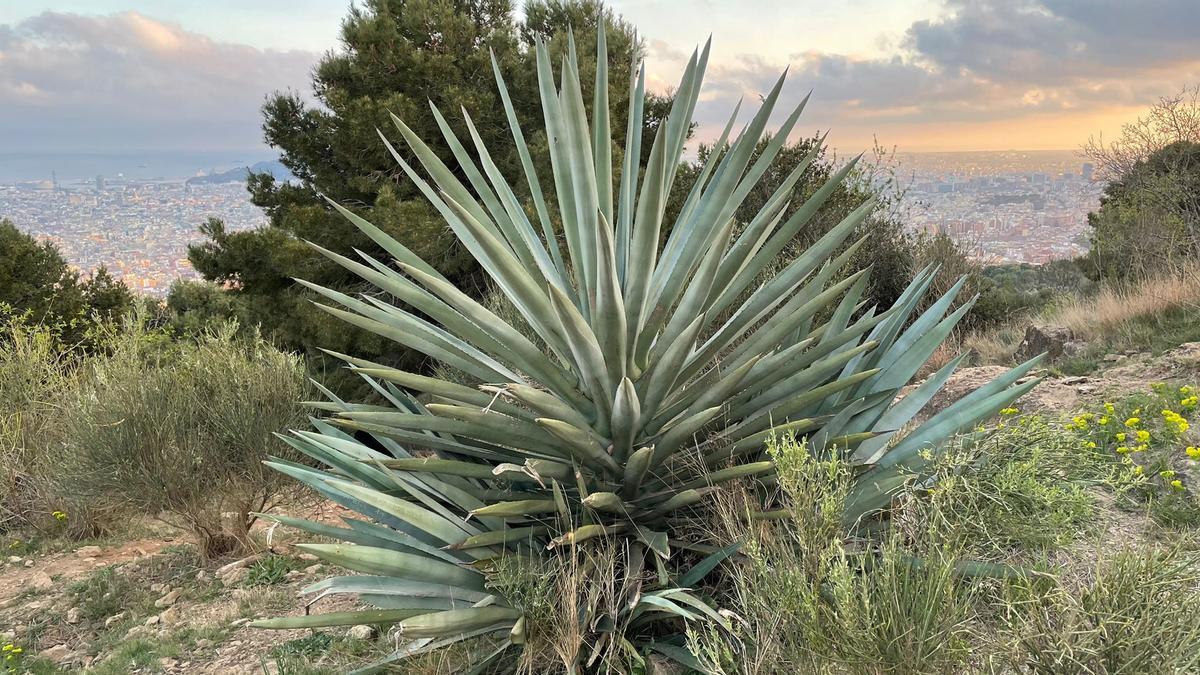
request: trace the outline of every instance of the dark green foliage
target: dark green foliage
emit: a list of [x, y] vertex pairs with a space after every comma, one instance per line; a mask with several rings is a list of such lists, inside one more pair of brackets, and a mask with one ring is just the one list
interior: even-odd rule
[[[861, 223], [847, 242], [853, 242], [867, 233], [872, 234], [855, 255], [852, 263], [855, 268], [872, 267], [866, 295], [868, 305], [891, 306], [912, 278], [918, 261], [918, 237], [905, 229], [896, 209], [900, 195], [894, 194], [886, 180], [878, 180], [869, 166], [851, 173], [851, 179], [839, 184], [820, 211], [794, 239], [781, 257], [782, 262], [792, 259], [804, 251], [865, 201], [874, 198], [878, 203], [871, 216]], [[760, 212], [775, 192], [803, 162], [811, 162], [797, 180], [781, 222], [786, 221], [822, 186], [841, 168], [841, 163], [827, 151], [819, 136], [786, 143], [736, 212], [737, 223], [744, 225]], [[698, 175], [714, 148], [708, 145], [701, 145], [696, 160], [683, 164], [674, 183], [664, 222], [670, 222], [677, 215]], [[772, 138], [766, 136], [757, 143], [751, 158], [757, 160]], [[956, 269], [941, 273], [942, 279], [957, 280], [959, 273]]]
[[1154, 152], [1107, 185], [1102, 196], [1099, 210], [1090, 214], [1088, 220], [1092, 230], [1088, 274], [1094, 278], [1119, 281], [1157, 274], [1200, 256], [1200, 143], [1179, 141]]
[[269, 453], [285, 452], [285, 446], [271, 435], [305, 419], [297, 401], [305, 396], [302, 365], [296, 357], [280, 352], [259, 339], [239, 338], [233, 325], [204, 333], [194, 340], [172, 343], [164, 332], [148, 330], [140, 321], [130, 320], [108, 341], [108, 353], [89, 361], [76, 387], [59, 393], [63, 413], [58, 421], [62, 434], [53, 475], [62, 492], [78, 502], [115, 511], [131, 508], [140, 513], [168, 513], [194, 534], [202, 556], [221, 556], [246, 544], [252, 514], [269, 506], [282, 481], [261, 463]]
[[288, 573], [298, 569], [300, 565], [297, 559], [286, 556], [272, 554], [266, 556], [249, 566], [245, 585], [252, 586], [268, 586], [283, 583], [287, 578]]
[[1086, 276], [1086, 259], [1054, 260], [1042, 265], [1023, 263], [1007, 264], [984, 267], [980, 273], [981, 297], [967, 319], [973, 327], [984, 327], [998, 325], [1023, 315], [1035, 315], [1059, 299], [1076, 295], [1090, 295], [1096, 288], [1096, 284]]
[[[300, 240], [307, 240], [352, 258], [356, 249], [384, 259], [379, 247], [329, 207], [322, 195], [354, 209], [428, 262], [470, 294], [483, 293], [478, 266], [382, 145], [375, 130], [390, 127], [390, 112], [404, 119], [464, 179], [428, 105], [434, 103], [469, 147], [470, 138], [462, 110], [466, 109], [496, 165], [508, 176], [519, 170], [519, 161], [494, 82], [490, 52], [512, 88], [512, 99], [536, 165], [543, 180], [551, 175], [537, 89], [535, 64], [529, 50], [536, 35], [549, 36], [554, 63], [567, 52], [567, 28], [573, 26], [588, 105], [595, 68], [595, 28], [602, 19], [607, 25], [614, 137], [623, 137], [634, 39], [634, 30], [595, 0], [538, 0], [525, 6], [525, 23], [515, 24], [510, 0], [369, 0], [353, 7], [342, 26], [343, 49], [326, 55], [316, 67], [312, 82], [317, 104], [308, 104], [295, 92], [275, 93], [264, 106], [264, 134], [298, 182], [281, 184], [268, 174], [252, 174], [247, 185], [254, 203], [266, 210], [270, 224], [259, 230], [233, 233], [213, 219], [201, 228], [208, 240], [189, 249], [189, 260], [207, 280], [231, 284], [238, 306], [225, 308], [248, 324], [261, 324], [266, 335], [287, 348], [317, 352], [317, 346], [419, 370], [422, 360], [361, 330], [346, 326], [311, 307], [312, 294], [292, 282], [295, 276], [350, 293], [365, 287], [342, 267], [318, 255]], [[662, 99], [649, 104], [649, 134], [665, 110]], [[526, 200], [527, 188], [517, 185], [520, 198]]]
[[88, 327], [97, 321], [107, 321], [119, 316], [131, 307], [133, 299], [127, 287], [109, 274], [105, 268], [100, 268], [90, 278], [81, 279], [51, 242], [37, 242], [32, 236], [22, 232], [9, 220], [0, 218], [0, 309], [20, 317], [30, 323], [56, 327], [61, 332], [63, 341], [72, 344], [83, 340]]
[[209, 282], [182, 280], [174, 281], [171, 287], [166, 302], [168, 320], [174, 332], [179, 335], [195, 335], [226, 321], [231, 317], [239, 317], [243, 314], [238, 297]]

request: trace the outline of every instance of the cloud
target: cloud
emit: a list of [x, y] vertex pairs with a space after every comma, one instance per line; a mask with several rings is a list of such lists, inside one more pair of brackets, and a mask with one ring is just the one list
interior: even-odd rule
[[307, 90], [310, 69], [319, 57], [311, 52], [266, 50], [220, 42], [135, 12], [92, 16], [47, 12], [12, 25], [0, 25], [0, 148], [10, 152], [104, 152], [146, 149], [248, 149], [262, 146], [260, 106], [269, 92], [285, 89]]
[[[982, 127], [991, 122], [1124, 110], [1145, 105], [1200, 78], [1200, 45], [1194, 38], [1200, 22], [1200, 2], [1192, 0], [947, 0], [937, 17], [912, 22], [887, 56], [861, 57], [826, 52], [800, 52], [789, 55], [789, 84], [780, 102], [784, 106], [797, 103], [810, 88], [815, 92], [801, 129], [807, 133], [816, 127], [848, 130], [860, 139], [883, 127], [903, 133], [905, 126], [947, 124]], [[701, 140], [714, 137], [739, 96], [753, 104], [768, 91], [785, 64], [768, 62], [756, 55], [744, 54], [710, 64], [702, 102], [698, 107]], [[1063, 147], [1079, 143], [1091, 130], [1083, 130], [1083, 137], [1063, 139]], [[682, 68], [682, 63], [671, 62], [667, 68]]]

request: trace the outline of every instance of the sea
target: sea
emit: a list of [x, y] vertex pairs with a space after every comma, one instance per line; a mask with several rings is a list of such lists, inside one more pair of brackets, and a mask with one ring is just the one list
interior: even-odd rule
[[50, 181], [56, 179], [61, 183], [90, 180], [102, 175], [105, 179], [156, 180], [177, 179], [227, 170], [277, 158], [277, 153], [265, 148], [251, 151], [227, 150], [203, 151], [156, 151], [93, 153], [0, 153], [0, 185], [31, 181]]

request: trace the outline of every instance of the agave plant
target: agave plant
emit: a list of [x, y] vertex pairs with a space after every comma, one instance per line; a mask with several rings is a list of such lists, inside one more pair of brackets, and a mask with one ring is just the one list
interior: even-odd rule
[[606, 541], [622, 553], [616, 610], [587, 607], [578, 620], [590, 639], [577, 655], [578, 665], [620, 670], [652, 651], [697, 668], [678, 636], [686, 621], [724, 621], [694, 588], [732, 549], [712, 550], [680, 528], [724, 482], [750, 478], [770, 486], [773, 464], [764, 454], [764, 440], [777, 431], [802, 435], [813, 454], [844, 453], [858, 468], [849, 517], [859, 521], [881, 511], [938, 446], [1026, 393], [1035, 382], [1017, 383], [1036, 363], [1027, 362], [918, 425], [911, 422], [962, 361], [956, 358], [900, 399], [896, 398], [972, 304], [953, 306], [963, 282], [933, 302], [922, 302], [937, 270], [921, 271], [891, 308], [863, 306], [868, 271], [848, 269], [861, 240], [849, 241], [875, 207], [865, 202], [799, 256], [777, 259], [855, 166], [851, 161], [785, 219], [792, 190], [818, 150], [796, 168], [752, 220], [740, 223], [734, 215], [794, 129], [805, 103], [791, 111], [755, 160], [751, 157], [781, 94], [781, 76], [753, 117], [731, 140], [735, 109], [672, 223], [663, 221], [710, 50], [694, 51], [679, 83], [669, 117], [658, 127], [645, 165], [640, 167], [645, 69], [635, 67], [623, 153], [615, 162], [611, 139], [605, 40], [600, 30], [591, 120], [584, 104], [572, 40], [556, 83], [546, 43], [535, 46], [554, 197], [548, 199], [498, 68], [494, 72], [523, 167], [521, 193], [500, 173], [464, 110], [472, 153], [436, 109], [432, 110], [459, 167], [449, 167], [398, 118], [393, 121], [416, 161], [412, 163], [379, 133], [407, 177], [417, 184], [525, 324], [519, 329], [447, 281], [436, 269], [357, 214], [332, 204], [390, 254], [392, 260], [353, 259], [313, 246], [380, 290], [356, 297], [300, 281], [328, 300], [326, 312], [422, 353], [461, 373], [472, 385], [405, 371], [336, 353], [377, 392], [380, 404], [349, 404], [326, 391], [328, 418], [287, 440], [327, 469], [275, 460], [273, 465], [365, 517], [334, 526], [275, 516], [279, 522], [345, 543], [302, 546], [322, 559], [362, 574], [331, 578], [306, 589], [318, 598], [349, 592], [379, 609], [267, 620], [261, 627], [289, 628], [368, 623], [392, 624], [403, 641], [393, 660], [483, 634], [498, 638], [481, 668], [521, 649], [527, 629], [523, 608], [489, 584], [489, 565], [506, 556], [548, 556]]

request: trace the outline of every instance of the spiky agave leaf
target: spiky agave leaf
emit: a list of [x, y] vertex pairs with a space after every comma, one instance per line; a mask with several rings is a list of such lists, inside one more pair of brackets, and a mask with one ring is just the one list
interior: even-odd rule
[[[555, 84], [547, 44], [534, 46], [554, 184], [547, 190], [534, 168], [499, 69], [494, 70], [534, 208], [532, 214], [494, 164], [467, 117], [473, 156], [435, 108], [440, 128], [460, 167], [450, 168], [398, 118], [394, 125], [420, 166], [414, 166], [380, 133], [402, 170], [423, 192], [535, 335], [526, 335], [459, 290], [405, 247], [350, 211], [336, 206], [395, 259], [353, 259], [313, 246], [383, 292], [356, 297], [310, 284], [327, 312], [455, 368], [478, 382], [477, 389], [335, 353], [370, 383], [389, 405], [321, 404], [333, 416], [287, 441], [328, 468], [323, 470], [280, 461], [274, 466], [367, 518], [338, 527], [285, 519], [280, 521], [348, 544], [308, 547], [318, 557], [367, 575], [321, 585], [320, 593], [359, 593], [381, 609], [261, 622], [272, 627], [389, 621], [414, 640], [394, 656], [469, 636], [493, 633], [502, 640], [524, 642], [521, 610], [485, 588], [486, 561], [508, 553], [539, 554], [599, 537], [628, 539], [628, 576], [636, 579], [645, 564], [665, 573], [678, 520], [726, 481], [772, 473], [762, 445], [774, 428], [805, 434], [815, 454], [840, 446], [860, 467], [848, 510], [856, 518], [884, 507], [912, 470], [920, 470], [932, 449], [1002, 408], [1034, 386], [1020, 381], [1037, 363], [1031, 360], [912, 429], [912, 419], [962, 360], [954, 360], [905, 398], [896, 397], [953, 329], [971, 302], [951, 311], [962, 283], [917, 314], [937, 269], [921, 270], [891, 308], [863, 308], [866, 272], [849, 268], [859, 242], [849, 241], [874, 208], [866, 202], [772, 276], [763, 274], [852, 171], [852, 160], [786, 219], [785, 210], [805, 161], [747, 224], [737, 224], [734, 215], [778, 153], [805, 105], [797, 106], [756, 159], [753, 151], [779, 101], [781, 76], [743, 131], [726, 143], [733, 118], [672, 223], [663, 218], [707, 62], [709, 46], [692, 53], [668, 117], [657, 129], [646, 167], [638, 166], [644, 74], [636, 75], [622, 162], [615, 166], [610, 148], [605, 41], [601, 26], [593, 124], [586, 115], [572, 43]], [[621, 617], [584, 617], [585, 623], [637, 626], [658, 615], [697, 621], [715, 615], [703, 601], [678, 587], [643, 595], [637, 586]], [[658, 642], [660, 654], [682, 649]]]

